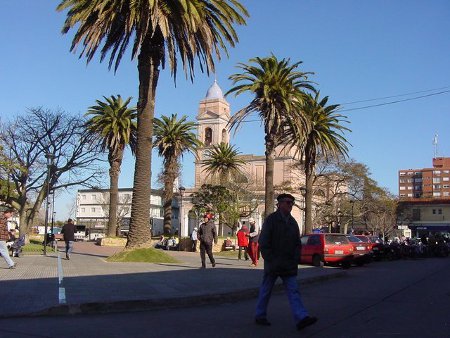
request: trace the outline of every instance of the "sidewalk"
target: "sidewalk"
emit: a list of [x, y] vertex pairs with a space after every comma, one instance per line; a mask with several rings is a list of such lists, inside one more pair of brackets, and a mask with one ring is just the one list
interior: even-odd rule
[[[10, 271], [2, 258], [0, 262], [0, 292], [2, 301], [0, 305], [0, 318], [16, 316], [112, 312], [188, 306], [255, 297], [262, 278], [262, 266], [250, 269], [248, 261], [216, 256], [216, 268], [208, 264], [206, 269], [199, 269], [200, 263], [199, 253], [181, 252], [172, 251], [168, 252], [182, 263], [175, 264], [133, 263], [108, 263], [104, 259], [121, 248], [100, 247], [92, 243], [76, 242], [70, 261], [65, 260], [62, 246], [59, 254], [50, 250], [46, 256], [24, 256], [14, 259], [18, 265], [16, 269]], [[344, 275], [345, 271], [340, 269], [300, 266], [299, 279], [301, 284], [309, 283]]]

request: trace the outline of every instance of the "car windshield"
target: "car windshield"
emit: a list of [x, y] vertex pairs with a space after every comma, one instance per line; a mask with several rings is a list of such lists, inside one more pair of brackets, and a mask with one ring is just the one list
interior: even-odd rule
[[326, 235], [325, 236], [325, 243], [328, 244], [338, 245], [343, 244], [348, 244], [349, 242], [349, 241], [345, 235], [332, 234], [328, 234]]
[[348, 238], [350, 242], [362, 242], [362, 240], [354, 236], [347, 236], [347, 238]]
[[362, 241], [362, 242], [366, 242], [366, 243], [370, 242], [368, 238], [365, 236], [358, 236], [356, 237]]

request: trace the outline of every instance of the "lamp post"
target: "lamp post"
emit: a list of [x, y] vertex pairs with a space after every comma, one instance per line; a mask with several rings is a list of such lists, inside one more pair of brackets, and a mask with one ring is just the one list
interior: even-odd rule
[[178, 236], [179, 234], [179, 241], [178, 250], [180, 250], [181, 242], [181, 234], [183, 215], [183, 210], [182, 205], [183, 201], [183, 197], [186, 189], [182, 186], [179, 187], [180, 201], [180, 205], [179, 214], [180, 220], [179, 231]]
[[302, 233], [302, 235], [305, 234], [306, 230], [306, 211], [307, 207], [306, 202], [306, 187], [302, 186], [300, 188], [300, 192], [302, 196], [301, 206], [300, 204], [300, 206], [303, 212]]
[[351, 206], [351, 233], [353, 233], [354, 229], [354, 200], [350, 200]]
[[53, 188], [52, 199], [52, 211], [51, 228], [51, 234], [53, 234], [55, 218], [56, 213], [55, 210], [55, 191]]
[[48, 214], [49, 210], [49, 204], [50, 184], [50, 173], [53, 162], [54, 157], [52, 154], [48, 153], [44, 156], [47, 158], [47, 168], [46, 189], [46, 210], [45, 214], [44, 235], [44, 247], [43, 254], [46, 255], [47, 241], [48, 226], [49, 216]]

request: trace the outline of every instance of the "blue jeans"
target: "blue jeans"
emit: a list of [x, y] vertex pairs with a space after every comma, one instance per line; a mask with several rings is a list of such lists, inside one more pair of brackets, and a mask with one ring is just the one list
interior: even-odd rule
[[[297, 323], [308, 315], [308, 313], [302, 302], [299, 290], [296, 276], [280, 276], [283, 282], [286, 291], [293, 316], [295, 323]], [[260, 287], [258, 299], [256, 309], [256, 313], [255, 318], [267, 318], [267, 309], [273, 287], [278, 276], [273, 276], [268, 274], [264, 274], [262, 283]]]
[[14, 266], [14, 261], [10, 258], [9, 251], [7, 247], [6, 241], [1, 240], [0, 243], [0, 253], [7, 263], [9, 267]]
[[65, 242], [66, 246], [66, 254], [71, 254], [71, 253], [73, 249], [73, 247], [74, 241], [67, 241]]

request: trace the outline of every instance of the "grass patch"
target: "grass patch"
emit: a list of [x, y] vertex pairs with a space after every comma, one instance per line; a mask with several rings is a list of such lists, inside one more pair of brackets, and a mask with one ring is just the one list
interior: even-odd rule
[[109, 262], [136, 262], [159, 263], [179, 263], [179, 261], [174, 258], [163, 251], [158, 249], [150, 248], [140, 248], [142, 249], [126, 250], [122, 251], [111, 256], [106, 259]]

